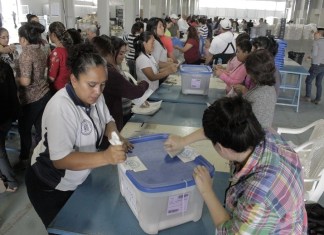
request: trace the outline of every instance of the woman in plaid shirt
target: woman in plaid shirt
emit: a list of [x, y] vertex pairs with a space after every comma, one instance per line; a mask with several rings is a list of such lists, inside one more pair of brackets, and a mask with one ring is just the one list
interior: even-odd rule
[[206, 168], [202, 166], [196, 167], [193, 174], [197, 186], [208, 207], [216, 228], [216, 234], [307, 234], [307, 217], [303, 197], [303, 183], [302, 168], [298, 156], [281, 137], [271, 129], [263, 129], [252, 112], [251, 104], [240, 96], [230, 98], [226, 97], [218, 100], [205, 110], [203, 118], [203, 128], [185, 137], [170, 136], [165, 145], [167, 151], [173, 151], [192, 142], [206, 138], [210, 139], [219, 155], [232, 163], [234, 170], [230, 185], [226, 192], [226, 210], [213, 191], [212, 186], [212, 180]]

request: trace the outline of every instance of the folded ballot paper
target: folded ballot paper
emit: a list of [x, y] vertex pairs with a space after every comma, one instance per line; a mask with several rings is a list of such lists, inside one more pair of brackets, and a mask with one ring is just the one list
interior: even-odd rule
[[161, 107], [162, 101], [154, 102], [147, 102], [146, 100], [145, 104], [140, 105], [134, 105], [132, 108], [132, 112], [137, 114], [146, 115], [152, 115], [158, 111]]

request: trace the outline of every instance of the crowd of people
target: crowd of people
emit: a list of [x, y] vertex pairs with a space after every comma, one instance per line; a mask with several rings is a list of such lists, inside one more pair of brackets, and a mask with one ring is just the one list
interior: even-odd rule
[[[0, 118], [0, 190], [15, 192], [19, 186], [5, 150], [6, 136], [13, 121], [18, 120], [20, 139], [20, 162], [27, 167], [25, 180], [30, 200], [46, 228], [78, 186], [82, 184], [93, 168], [125, 161], [127, 152], [134, 147], [119, 133], [131, 116], [132, 99], [141, 97], [148, 89], [155, 91], [166, 78], [178, 70], [179, 58], [175, 52], [183, 53], [184, 63], [211, 66], [215, 75], [226, 83], [224, 98], [215, 101], [203, 114], [203, 128], [185, 137], [171, 135], [164, 145], [168, 152], [178, 153], [186, 145], [202, 139], [209, 139], [220, 156], [230, 161], [233, 167], [233, 179], [226, 195], [226, 211], [212, 191], [210, 176], [204, 167], [196, 167], [193, 177], [209, 209], [217, 230], [221, 234], [244, 232], [251, 234], [285, 231], [290, 234], [306, 234], [307, 221], [303, 198], [302, 168], [297, 155], [281, 137], [271, 129], [280, 82], [280, 74], [273, 61], [279, 47], [273, 37], [263, 36], [251, 39], [249, 35], [249, 24], [244, 20], [241, 27], [236, 20], [216, 18], [214, 20], [192, 16], [188, 17], [172, 14], [164, 19], [156, 17], [143, 21], [136, 19], [129, 33], [122, 39], [114, 36], [100, 35], [98, 28], [88, 28], [85, 41], [77, 29], [67, 29], [60, 21], [49, 24], [48, 41], [43, 34], [46, 28], [37, 21], [37, 16], [29, 15], [28, 22], [19, 28], [19, 40], [22, 50], [19, 54], [15, 45], [9, 45], [9, 32], [4, 28], [0, 28], [0, 105], [5, 112]], [[135, 85], [122, 69], [122, 62], [126, 59], [130, 74], [138, 81]], [[114, 132], [123, 144], [113, 145], [109, 143]], [[319, 102], [321, 93], [320, 86], [314, 103]], [[313, 77], [306, 79], [308, 92]], [[320, 29], [317, 41], [323, 38], [323, 33]], [[31, 148], [33, 140], [37, 147]], [[285, 189], [285, 196], [279, 193]], [[36, 132], [32, 136], [33, 126]], [[306, 92], [306, 99], [311, 95]]]

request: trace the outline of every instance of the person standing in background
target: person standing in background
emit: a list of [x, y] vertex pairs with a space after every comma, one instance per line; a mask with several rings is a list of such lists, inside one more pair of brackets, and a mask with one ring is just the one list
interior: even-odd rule
[[15, 30], [17, 28], [16, 19], [16, 14], [13, 10], [12, 13], [12, 14]]
[[179, 27], [177, 22], [179, 18], [176, 14], [172, 14], [169, 16], [173, 24], [169, 29], [170, 33], [171, 33], [171, 37], [175, 37], [180, 38], [180, 36]]
[[[7, 135], [11, 127], [13, 121], [17, 119], [19, 111], [19, 103], [17, 93], [17, 89], [14, 74], [12, 69], [10, 65], [0, 60], [0, 105], [1, 113], [0, 118], [0, 191], [15, 192], [18, 187], [18, 183], [16, 179], [15, 180], [15, 175], [8, 159], [8, 157], [5, 144]], [[2, 185], [3, 190], [1, 190]]]
[[65, 26], [60, 22], [57, 21], [50, 24], [49, 29], [49, 35], [51, 42], [55, 44], [56, 47], [52, 50], [49, 57], [48, 74], [50, 81], [52, 81], [51, 88], [52, 92], [54, 93], [64, 87], [69, 80], [71, 72], [67, 65], [68, 52], [67, 51], [68, 47], [73, 46], [73, 40], [69, 33], [65, 30]]
[[19, 57], [17, 67], [16, 65], [17, 79], [19, 82], [19, 99], [22, 107], [22, 111], [18, 121], [19, 125], [20, 143], [21, 149], [19, 157], [23, 165], [28, 163], [31, 151], [32, 143], [32, 137], [31, 133], [33, 125], [36, 131], [35, 141], [37, 144], [41, 137], [41, 121], [43, 112], [46, 105], [51, 96], [49, 85], [45, 76], [45, 71], [47, 63], [47, 55], [43, 50], [41, 44], [42, 43], [41, 34], [46, 28], [38, 22], [31, 22], [25, 24], [19, 28], [18, 32], [19, 36], [19, 42], [22, 47], [22, 52]]
[[[310, 58], [312, 59], [311, 66], [309, 70], [310, 75], [308, 75], [305, 81], [306, 85], [306, 93], [304, 99], [305, 101], [310, 102], [310, 101], [315, 104], [319, 104], [321, 102], [322, 88], [322, 82], [324, 75], [324, 28], [318, 28], [317, 32], [315, 32], [314, 36], [314, 40], [312, 48], [312, 54]], [[315, 78], [316, 78], [316, 82], [315, 84], [317, 89], [316, 91], [316, 95], [314, 99], [311, 98], [312, 83]]]
[[135, 53], [134, 42], [135, 38], [141, 34], [144, 30], [144, 24], [141, 22], [138, 22], [134, 23], [131, 29], [131, 33], [129, 34], [128, 34], [126, 42], [128, 45], [129, 51], [126, 55], [126, 59], [130, 74], [137, 80], [136, 68], [135, 61]]

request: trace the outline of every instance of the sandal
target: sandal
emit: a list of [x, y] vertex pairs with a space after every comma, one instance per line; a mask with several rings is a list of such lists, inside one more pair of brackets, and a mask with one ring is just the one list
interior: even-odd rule
[[0, 193], [2, 193], [6, 191], [7, 187], [5, 183], [0, 176]]
[[12, 192], [12, 193], [17, 191], [18, 187], [10, 188], [9, 185], [6, 189], [6, 192]]

